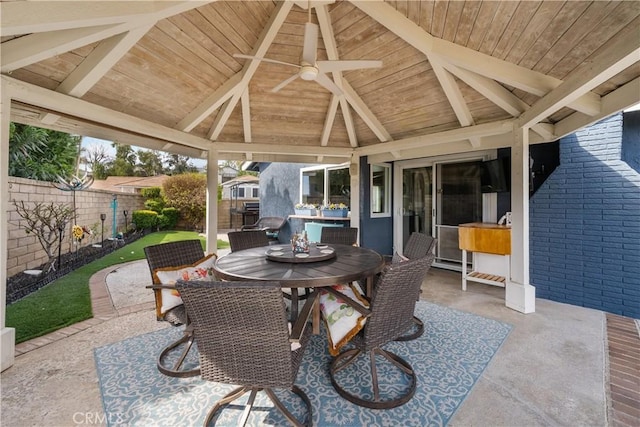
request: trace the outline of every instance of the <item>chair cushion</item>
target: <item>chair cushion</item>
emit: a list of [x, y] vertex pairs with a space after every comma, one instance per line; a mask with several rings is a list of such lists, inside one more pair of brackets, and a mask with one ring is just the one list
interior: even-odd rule
[[[325, 292], [321, 292], [320, 297], [320, 309], [324, 319], [328, 331], [329, 353], [333, 356], [337, 356], [341, 348], [362, 329], [366, 322], [366, 318], [353, 308], [338, 297], [332, 294]], [[363, 298], [363, 294], [357, 285], [349, 284], [336, 284], [333, 288], [360, 303], [365, 307], [369, 307], [368, 302]]]
[[[193, 280], [197, 281], [210, 280], [215, 280], [213, 265], [214, 265], [216, 258], [215, 254], [210, 254], [193, 264], [174, 267], [161, 268], [154, 270], [153, 274], [155, 282], [165, 285], [174, 285], [179, 280]], [[161, 300], [159, 304], [160, 308], [160, 315], [163, 315], [173, 308], [183, 303], [178, 291], [174, 289], [162, 289], [160, 295]]]

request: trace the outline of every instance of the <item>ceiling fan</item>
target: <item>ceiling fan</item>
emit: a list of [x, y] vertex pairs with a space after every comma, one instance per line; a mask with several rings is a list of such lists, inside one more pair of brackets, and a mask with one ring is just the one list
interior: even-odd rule
[[298, 72], [282, 82], [272, 89], [272, 92], [277, 92], [299, 77], [303, 80], [310, 81], [315, 81], [337, 96], [342, 95], [342, 91], [325, 73], [370, 68], [378, 68], [382, 66], [382, 61], [378, 60], [335, 60], [317, 61], [317, 49], [318, 33], [319, 29], [318, 25], [311, 22], [310, 11], [309, 6], [309, 22], [305, 23], [303, 51], [300, 64], [295, 64], [267, 58], [262, 58], [249, 55], [237, 54], [232, 55], [237, 58], [251, 59], [298, 68]]

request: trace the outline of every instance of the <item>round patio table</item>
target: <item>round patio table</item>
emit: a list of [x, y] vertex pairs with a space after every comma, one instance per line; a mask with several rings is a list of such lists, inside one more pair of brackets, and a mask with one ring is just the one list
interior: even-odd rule
[[[370, 249], [347, 245], [333, 244], [327, 245], [335, 250], [336, 256], [330, 259], [315, 262], [293, 263], [271, 261], [267, 257], [267, 251], [272, 251], [276, 248], [282, 248], [283, 251], [290, 250], [290, 244], [282, 244], [249, 249], [233, 252], [216, 260], [214, 267], [218, 277], [227, 280], [265, 281], [278, 281], [283, 288], [292, 288], [292, 312], [297, 304], [297, 288], [312, 288], [330, 286], [340, 283], [346, 283], [365, 278], [367, 282], [367, 292], [370, 292], [373, 276], [382, 271], [385, 263], [381, 255]], [[319, 312], [316, 305], [314, 309], [314, 332], [318, 332], [319, 326], [316, 317], [319, 321]]]

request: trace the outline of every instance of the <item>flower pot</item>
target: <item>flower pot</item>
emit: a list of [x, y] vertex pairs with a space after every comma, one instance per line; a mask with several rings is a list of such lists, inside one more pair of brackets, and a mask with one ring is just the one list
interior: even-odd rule
[[316, 209], [297, 209], [296, 207], [295, 212], [295, 214], [298, 215], [312, 216], [316, 216]]
[[323, 209], [322, 212], [322, 216], [325, 217], [329, 217], [346, 218], [348, 215], [348, 209], [333, 209], [331, 210], [327, 209]]

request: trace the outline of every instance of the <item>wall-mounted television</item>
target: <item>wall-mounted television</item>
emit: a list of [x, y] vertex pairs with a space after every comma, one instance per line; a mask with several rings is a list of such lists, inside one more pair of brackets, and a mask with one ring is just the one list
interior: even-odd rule
[[506, 157], [481, 162], [482, 163], [481, 186], [481, 190], [483, 193], [504, 192], [508, 192], [510, 189], [510, 159]]

